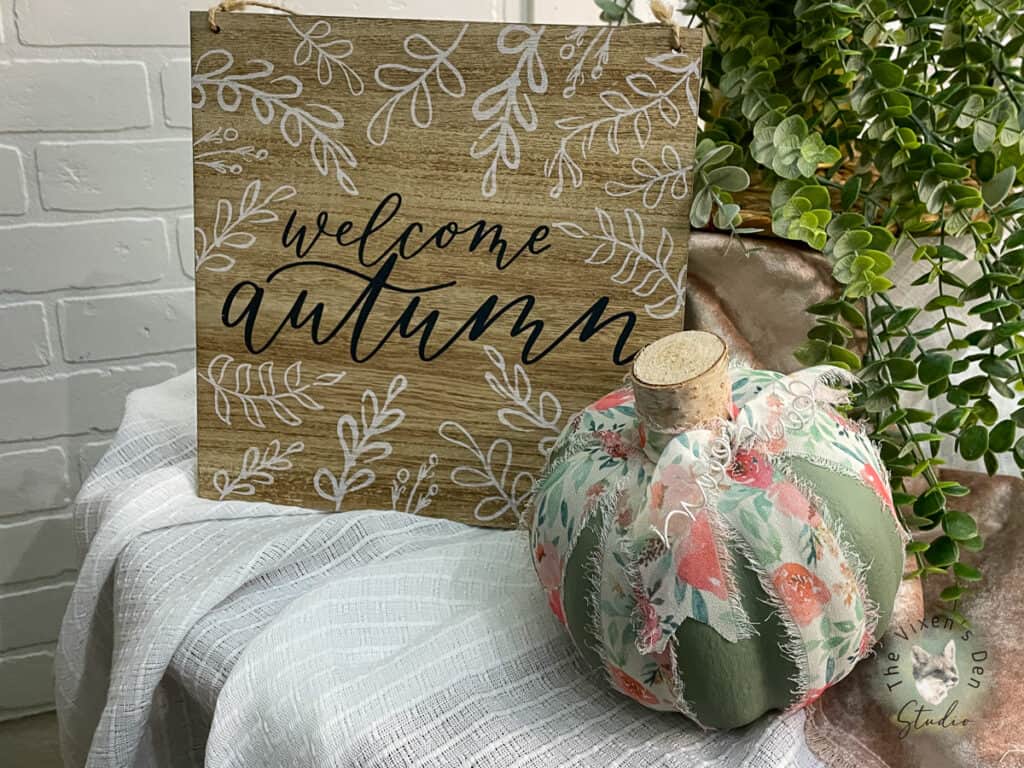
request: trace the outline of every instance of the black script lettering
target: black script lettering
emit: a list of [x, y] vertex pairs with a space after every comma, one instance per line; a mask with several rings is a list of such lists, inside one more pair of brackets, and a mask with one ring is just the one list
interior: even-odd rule
[[[534, 228], [526, 240], [519, 248], [511, 252], [501, 223], [490, 224], [484, 218], [463, 227], [453, 220], [434, 227], [415, 221], [411, 222], [382, 249], [376, 236], [390, 225], [400, 213], [403, 200], [399, 193], [393, 192], [382, 198], [368, 218], [360, 233], [354, 238], [346, 239], [347, 235], [358, 227], [350, 218], [334, 226], [328, 211], [320, 211], [315, 218], [315, 230], [297, 222], [298, 210], [292, 210], [282, 231], [281, 244], [286, 249], [293, 250], [296, 257], [302, 259], [309, 255], [323, 235], [330, 237], [339, 248], [356, 247], [359, 263], [364, 267], [374, 267], [393, 254], [404, 260], [412, 259], [432, 247], [440, 252], [448, 249], [463, 236], [469, 236], [464, 245], [468, 253], [473, 254], [483, 247], [494, 259], [494, 265], [500, 271], [505, 270], [524, 254], [539, 255], [551, 247], [551, 243], [544, 243], [550, 234], [550, 228], [544, 224]], [[416, 244], [412, 240], [428, 232], [430, 233]]]
[[[347, 326], [350, 333], [350, 356], [356, 363], [368, 362], [383, 347], [396, 331], [402, 339], [419, 336], [418, 355], [425, 363], [437, 359], [463, 336], [472, 341], [480, 340], [505, 314], [515, 318], [509, 332], [510, 338], [526, 335], [520, 357], [524, 364], [532, 364], [544, 358], [575, 333], [583, 344], [603, 330], [617, 324], [619, 328], [612, 354], [614, 365], [626, 365], [636, 354], [625, 350], [637, 320], [636, 313], [629, 311], [608, 313], [609, 297], [599, 297], [573, 322], [548, 342], [541, 338], [546, 328], [544, 319], [531, 317], [537, 300], [531, 295], [521, 295], [503, 304], [493, 293], [448, 337], [431, 346], [440, 311], [432, 309], [419, 316], [423, 297], [454, 286], [456, 281], [408, 288], [391, 280], [400, 255], [392, 253], [372, 275], [334, 263], [312, 260], [294, 261], [279, 267], [267, 276], [265, 288], [250, 280], [241, 281], [228, 292], [222, 307], [222, 323], [227, 327], [242, 326], [244, 343], [249, 352], [257, 355], [265, 352], [285, 329], [308, 327], [312, 344], [326, 345]], [[295, 269], [333, 272], [340, 276], [354, 278], [365, 283], [362, 290], [347, 306], [328, 331], [324, 332], [325, 316], [338, 316], [338, 311], [318, 301], [309, 306], [309, 292], [303, 288], [289, 302], [289, 309], [280, 321], [270, 320], [269, 331], [261, 331], [260, 320], [266, 306], [265, 297], [276, 277]], [[370, 319], [379, 308], [378, 300], [384, 293], [410, 296], [407, 304], [382, 337], [375, 341], [364, 338]], [[319, 274], [315, 283], [322, 284], [325, 276]], [[240, 310], [235, 304], [243, 301], [245, 305]]]
[[930, 726], [936, 726], [943, 728], [967, 726], [969, 719], [958, 720], [952, 716], [958, 706], [959, 700], [954, 700], [948, 707], [943, 715], [936, 719], [926, 716], [931, 714], [935, 711], [918, 703], [916, 699], [909, 699], [900, 709], [897, 714], [897, 722], [902, 726], [897, 733], [900, 739], [906, 738], [912, 730], [920, 730]]

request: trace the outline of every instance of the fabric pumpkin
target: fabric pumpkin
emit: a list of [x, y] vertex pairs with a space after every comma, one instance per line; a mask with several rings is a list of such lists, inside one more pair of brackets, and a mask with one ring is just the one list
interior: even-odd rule
[[610, 393], [574, 417], [553, 448], [535, 498], [531, 534], [535, 564], [552, 609], [590, 665], [602, 668], [612, 686], [649, 708], [679, 711], [706, 727], [739, 727], [770, 710], [803, 707], [847, 674], [885, 628], [902, 575], [905, 541], [878, 454], [863, 431], [833, 408], [847, 393], [833, 387], [847, 375], [835, 368], [817, 367], [789, 375], [742, 368], [731, 369], [732, 417], [677, 434], [654, 433], [638, 418], [630, 386]]

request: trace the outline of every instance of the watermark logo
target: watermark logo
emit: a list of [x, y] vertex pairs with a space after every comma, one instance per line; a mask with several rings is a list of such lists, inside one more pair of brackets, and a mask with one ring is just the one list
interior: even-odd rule
[[923, 732], [939, 732], [969, 728], [986, 692], [991, 674], [986, 667], [989, 655], [976, 628], [963, 628], [947, 616], [935, 615], [890, 628], [877, 650], [875, 694], [897, 728], [899, 737], [905, 739]]

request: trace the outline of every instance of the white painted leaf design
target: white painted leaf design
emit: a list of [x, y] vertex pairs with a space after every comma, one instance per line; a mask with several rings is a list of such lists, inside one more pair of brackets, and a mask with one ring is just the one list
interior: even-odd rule
[[[297, 409], [313, 411], [322, 410], [323, 406], [312, 394], [317, 387], [332, 386], [344, 377], [344, 373], [324, 374], [307, 383], [302, 382], [300, 363], [293, 363], [278, 380], [272, 361], [263, 362], [257, 369], [254, 377], [251, 363], [237, 363], [230, 354], [219, 354], [210, 360], [205, 369], [198, 372], [198, 377], [212, 387], [214, 396], [214, 413], [225, 425], [233, 424], [232, 402], [240, 405], [245, 420], [254, 427], [264, 428], [266, 411], [283, 423], [293, 427], [303, 423]], [[233, 371], [229, 378], [228, 371]]]

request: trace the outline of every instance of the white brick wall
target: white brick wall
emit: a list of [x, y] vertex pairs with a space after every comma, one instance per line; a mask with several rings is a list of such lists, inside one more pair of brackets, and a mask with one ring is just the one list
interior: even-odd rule
[[186, 288], [169, 290], [61, 299], [58, 303], [58, 315], [65, 361], [76, 362], [124, 358], [143, 348], [162, 353], [189, 349], [194, 345], [193, 314], [193, 290]]
[[34, 301], [8, 305], [0, 305], [0, 326], [3, 330], [0, 340], [0, 369], [11, 369], [37, 367], [48, 364], [51, 356], [45, 310], [43, 302]]
[[[65, 221], [6, 226], [4, 218], [0, 218], [0, 290], [30, 293], [150, 283], [161, 280], [167, 273], [176, 274], [177, 250], [175, 245], [175, 263], [168, 264], [167, 224], [160, 218], [124, 218]], [[188, 228], [186, 249], [191, 251], [191, 228]]]
[[9, 95], [0, 114], [0, 131], [96, 131], [148, 127], [152, 123], [146, 67], [140, 62], [100, 62], [84, 60], [18, 60], [11, 62], [0, 62], [0, 80], [4, 81]]
[[191, 214], [187, 8], [203, 8], [205, 0], [144, 0], [133, 4], [115, 0], [0, 0], [0, 720], [52, 707], [52, 650], [78, 563], [71, 527], [72, 501], [86, 475], [102, 456], [121, 418], [125, 397], [131, 389], [156, 383], [193, 366], [192, 280], [185, 268], [191, 248], [191, 224], [184, 226], [179, 249], [179, 219]]
[[35, 150], [42, 205], [46, 209], [62, 211], [97, 211], [182, 208], [191, 204], [190, 140], [176, 139], [116, 140], [61, 142], [40, 142]]
[[[77, 564], [71, 533], [71, 499], [105, 448], [120, 419], [126, 393], [192, 367], [192, 250], [187, 9], [206, 9], [214, 0], [0, 0], [0, 720], [51, 707], [53, 643]], [[583, 23], [597, 18], [589, 0], [386, 0], [292, 0], [295, 11], [310, 13], [521, 21], [533, 6], [540, 22]]]
[[5, 489], [4, 507], [0, 509], [0, 522], [6, 516], [30, 511], [59, 509], [71, 502], [72, 492], [71, 481], [66, 452], [62, 446], [49, 447], [7, 452], [0, 454], [0, 486]]
[[27, 211], [27, 198], [24, 167], [20, 153], [16, 147], [0, 146], [0, 178], [3, 182], [0, 186], [0, 215], [13, 215], [22, 214]]

